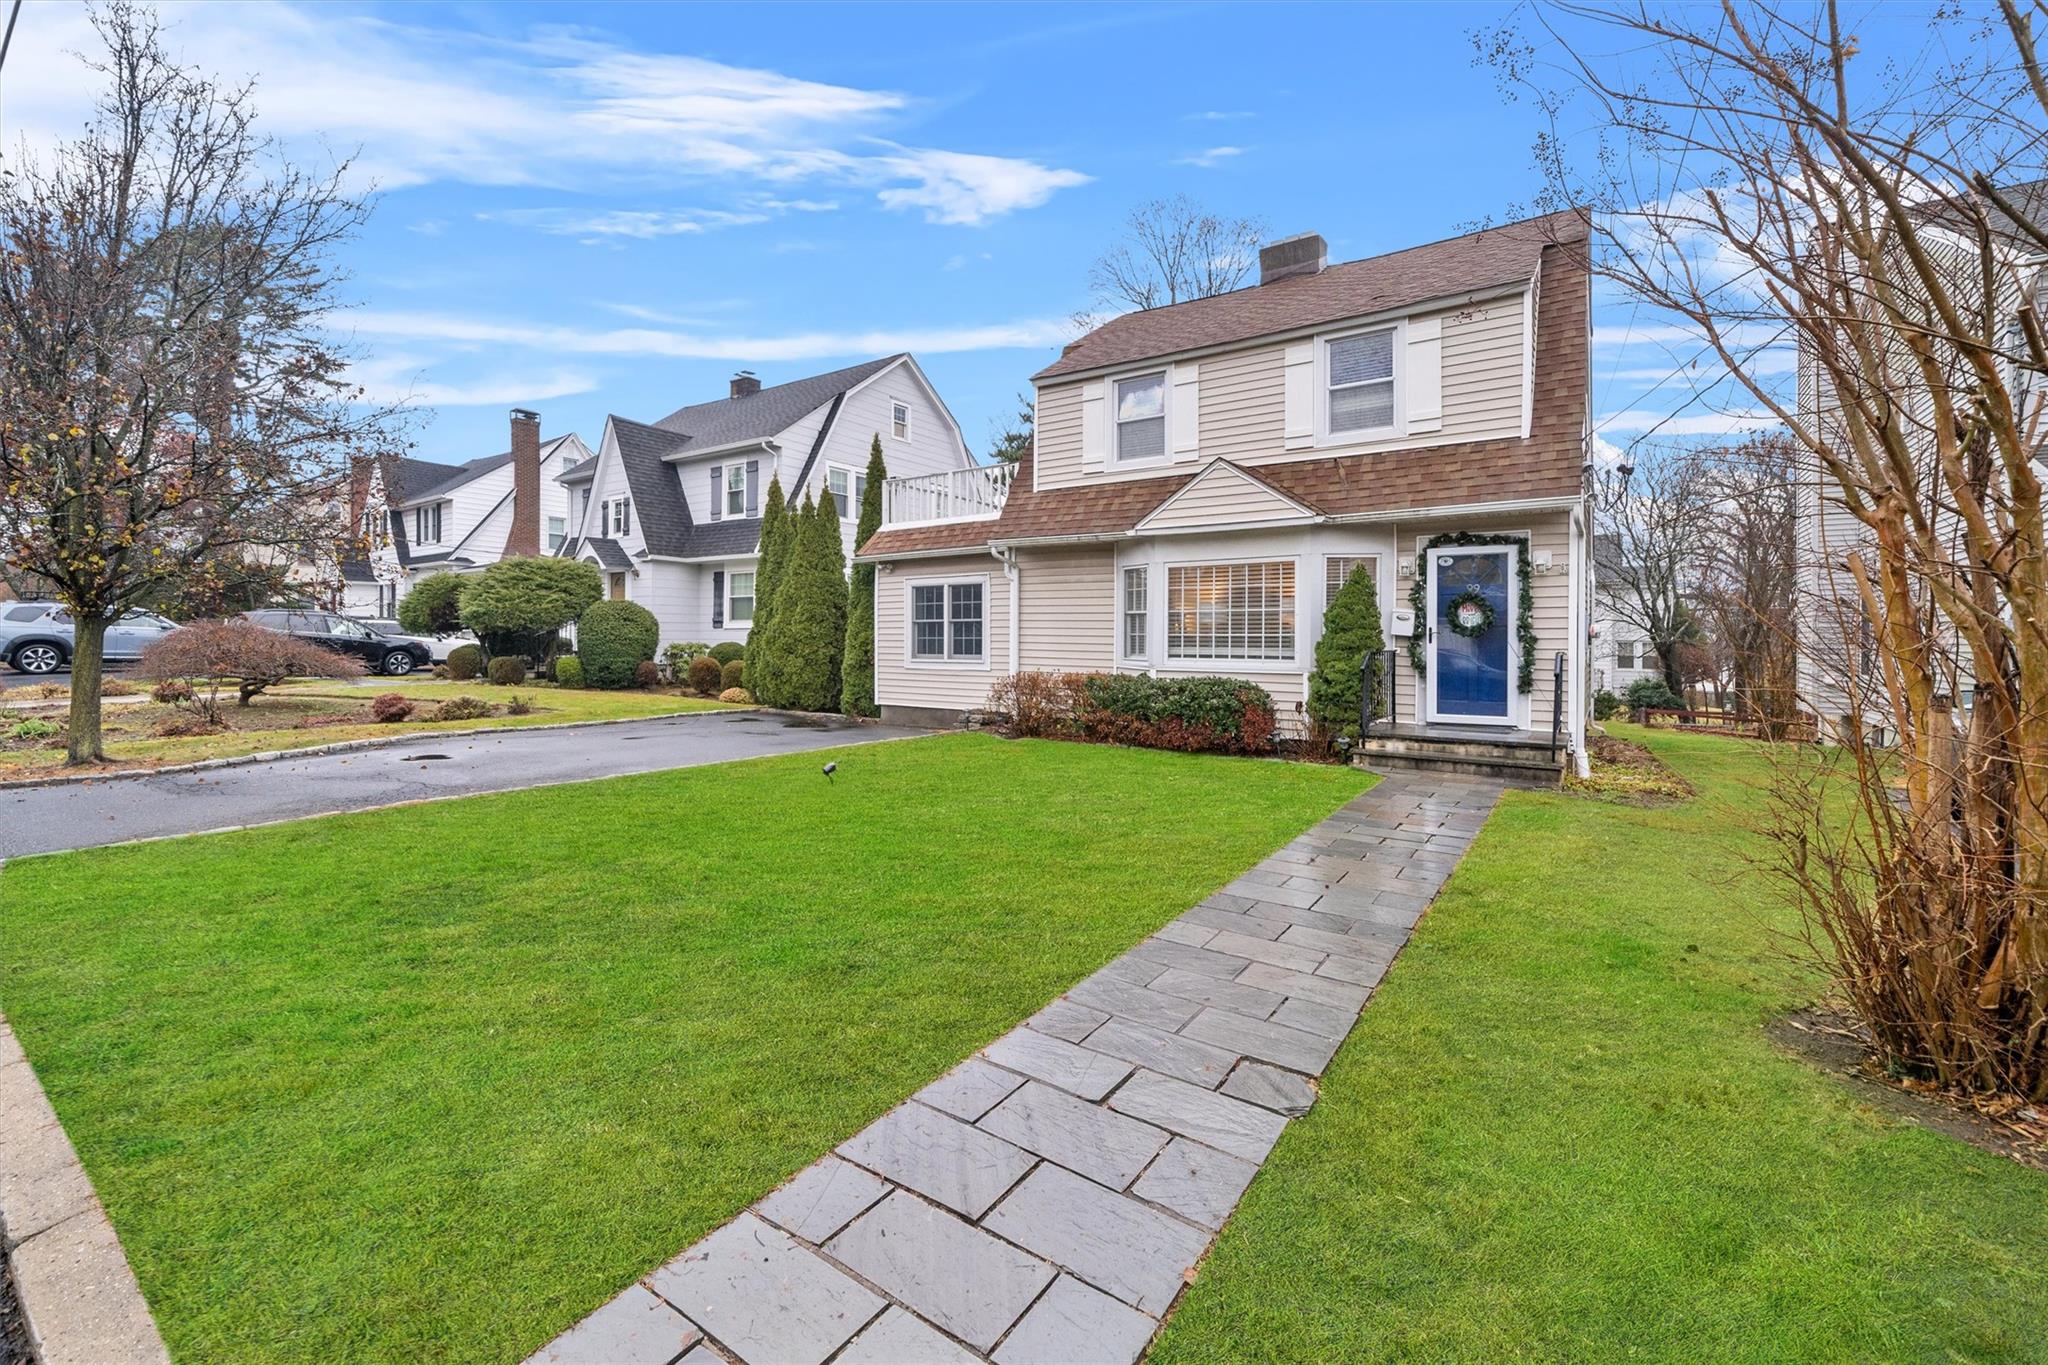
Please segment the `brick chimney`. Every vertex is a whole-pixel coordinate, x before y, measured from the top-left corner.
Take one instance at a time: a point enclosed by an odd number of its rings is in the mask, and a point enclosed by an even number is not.
[[[1291,276],[1321,273],[1327,263],[1327,249],[1325,241],[1319,234],[1305,233],[1277,241],[1262,248],[1260,252],[1260,285],[1266,285]]]
[[[512,523],[505,546],[505,555],[539,556],[540,552],[540,508],[541,486],[539,440],[540,418],[535,411],[514,408],[511,412],[510,426],[513,479]]]
[[[743,370],[736,373],[731,379],[729,397],[735,399],[752,396],[760,391],[761,384],[752,371]]]

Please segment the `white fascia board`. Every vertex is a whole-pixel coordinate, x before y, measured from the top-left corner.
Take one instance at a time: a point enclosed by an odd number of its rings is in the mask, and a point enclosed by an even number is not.
[[[757,450],[772,454],[779,454],[782,447],[772,438],[757,438],[693,450],[687,449],[660,457],[664,463],[677,464],[702,458],[721,456]]]

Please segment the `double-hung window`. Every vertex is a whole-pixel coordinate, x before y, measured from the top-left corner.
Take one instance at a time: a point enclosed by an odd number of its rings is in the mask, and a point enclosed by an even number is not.
[[[1351,556],[1333,555],[1326,558],[1326,582],[1325,611],[1333,604],[1339,592],[1357,570],[1363,568],[1377,592],[1378,564],[1377,556]]]
[[[751,571],[737,571],[728,574],[726,579],[728,592],[726,619],[728,625],[745,625],[751,623],[755,605],[755,574]]]
[[[630,499],[622,498],[610,501],[610,530],[613,535],[629,534],[631,527],[631,506]]]
[[[893,402],[891,422],[893,439],[909,440],[911,416],[909,404],[902,402]]]
[[[746,513],[746,465],[737,463],[726,467],[724,474],[724,516],[729,517],[744,517]]]
[[[1633,670],[1636,666],[1637,650],[1636,643],[1631,640],[1621,640],[1616,643],[1615,657],[1617,669]]]
[[[833,466],[828,469],[828,485],[831,495],[837,504],[838,514],[842,520],[852,520],[858,516],[867,483],[867,475],[844,467]]]
[[[1122,572],[1122,603],[1123,656],[1127,659],[1144,659],[1148,656],[1149,618],[1149,570],[1142,566],[1124,568]]]
[[[1115,381],[1113,388],[1114,437],[1113,458],[1117,463],[1142,462],[1163,459],[1166,455],[1166,377],[1164,371]]]
[[[1327,430],[1333,435],[1389,430],[1395,426],[1395,329],[1388,328],[1333,339],[1327,343]]]
[[[567,529],[567,518],[551,516],[547,519],[547,553],[551,555],[556,554],[560,551],[566,539]]]
[[[1170,659],[1292,660],[1295,652],[1295,564],[1290,560],[1251,563],[1168,566],[1167,654]]]
[[[415,509],[415,543],[421,545],[431,545],[440,543],[442,536],[442,504],[435,503]]]
[[[985,585],[978,581],[910,585],[910,652],[913,659],[923,661],[982,662],[985,658]]]

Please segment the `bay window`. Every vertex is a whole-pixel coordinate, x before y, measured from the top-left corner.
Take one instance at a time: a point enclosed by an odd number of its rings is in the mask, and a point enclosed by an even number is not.
[[[1167,654],[1170,659],[1228,659],[1291,661],[1295,653],[1295,564],[1290,560],[1253,563],[1168,566],[1167,575]]]

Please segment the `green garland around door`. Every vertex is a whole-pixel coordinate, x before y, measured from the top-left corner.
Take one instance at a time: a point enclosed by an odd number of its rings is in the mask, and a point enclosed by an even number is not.
[[[1518,692],[1532,692],[1536,644],[1533,616],[1533,587],[1528,537],[1517,535],[1452,532],[1429,539],[1418,555],[1409,597],[1417,625],[1408,642],[1411,667],[1418,676],[1426,674],[1427,577],[1431,551],[1443,546],[1464,547],[1498,545],[1516,546],[1520,602],[1517,615],[1518,669]],[[1455,623],[1458,608],[1476,600],[1485,610],[1485,619],[1468,630],[1452,625],[1453,629],[1472,638],[1482,634],[1494,624],[1493,606],[1471,588],[1450,602]]]

